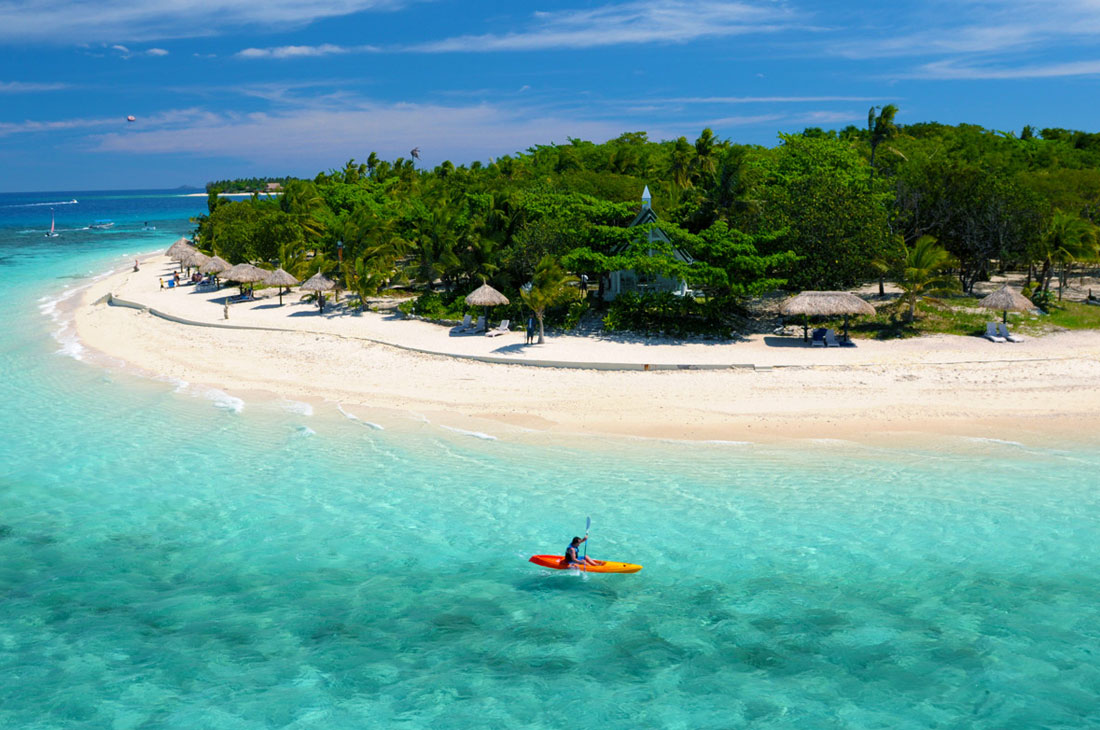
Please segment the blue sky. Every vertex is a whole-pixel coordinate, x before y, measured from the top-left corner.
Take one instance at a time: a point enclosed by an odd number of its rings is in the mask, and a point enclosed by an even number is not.
[[[228,177],[291,174],[308,176],[375,151],[389,159],[419,147],[426,166],[449,159],[458,164],[575,137],[602,141],[626,131],[647,130],[653,139],[696,135],[706,125],[735,142],[775,144],[776,132],[866,123],[868,106],[896,103],[900,121],[972,122],[996,129],[1055,126],[1095,130],[1100,96],[1100,0],[961,0],[908,3],[776,0],[669,0],[513,2],[466,0],[0,0],[0,187],[2,191],[171,187]]]

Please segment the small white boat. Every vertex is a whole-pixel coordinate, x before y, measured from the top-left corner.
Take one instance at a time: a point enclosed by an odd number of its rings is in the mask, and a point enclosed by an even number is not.
[[[157,226],[153,225],[148,225],[150,224],[146,221],[143,225],[142,230],[145,231],[155,231]]]
[[[48,238],[58,237],[61,235],[55,231],[55,218],[53,209],[51,207],[51,226],[49,231],[44,236]]]
[[[89,225],[89,229],[104,230],[108,229],[114,226],[114,222],[109,219],[100,219]]]

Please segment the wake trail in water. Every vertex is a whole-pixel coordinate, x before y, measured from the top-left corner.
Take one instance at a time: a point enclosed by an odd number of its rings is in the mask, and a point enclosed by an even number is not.
[[[44,202],[20,204],[13,204],[2,206],[0,208],[15,208],[38,207],[43,207],[78,204],[79,200],[73,199],[68,201]]]

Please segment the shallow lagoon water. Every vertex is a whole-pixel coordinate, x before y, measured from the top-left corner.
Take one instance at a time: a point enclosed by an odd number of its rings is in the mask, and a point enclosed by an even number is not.
[[[491,441],[412,420],[346,419],[334,406],[238,401],[208,391],[140,378],[65,356],[47,301],[128,255],[175,239],[172,230],[153,241],[123,232],[64,249],[40,248],[13,226],[0,232],[0,274],[0,366],[6,415],[0,433],[0,727],[27,728],[642,728],[1079,728],[1100,725],[1100,500],[1094,485],[1100,458],[1088,447],[1053,449],[975,440],[885,449],[828,441],[785,445],[672,443],[606,439],[545,441],[528,434]],[[532,552],[559,552],[592,514],[591,555],[645,564],[639,575],[581,576],[536,568],[525,561]]]

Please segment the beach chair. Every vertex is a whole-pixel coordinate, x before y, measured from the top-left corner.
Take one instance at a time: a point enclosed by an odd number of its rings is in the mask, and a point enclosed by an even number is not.
[[[1005,323],[999,323],[996,327],[997,334],[1010,342],[1021,342],[1025,339],[1021,336],[1010,334]]]
[[[994,342],[1002,343],[1006,341],[1006,338],[1000,335],[997,330],[997,324],[994,322],[987,323],[986,333],[983,335],[985,339]]]
[[[835,335],[835,332],[831,329],[826,329],[823,336],[824,342],[826,347],[840,347],[840,344]]]
[[[454,328],[456,332],[464,332],[471,327],[472,314],[466,314],[463,319],[462,323]]]
[[[826,330],[823,328],[813,330],[811,337],[811,347],[825,347],[825,334]]]
[[[484,332],[486,328],[486,320],[484,316],[479,316],[471,332],[474,333]]]
[[[486,336],[493,337],[507,333],[510,331],[510,320],[502,320],[495,329],[486,332]]]

